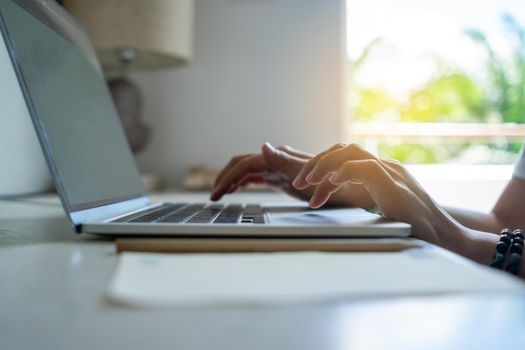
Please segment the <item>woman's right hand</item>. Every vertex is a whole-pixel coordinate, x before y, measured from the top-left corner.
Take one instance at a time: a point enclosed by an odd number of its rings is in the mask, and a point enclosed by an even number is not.
[[[291,183],[301,171],[306,163],[315,157],[305,152],[299,151],[287,146],[276,148],[265,142],[260,153],[256,154],[247,154],[233,157],[217,177],[211,199],[217,201],[226,194],[232,193],[242,187],[251,183],[263,183],[273,186],[298,199],[308,201],[319,201],[321,196],[331,193],[330,198],[326,204],[333,206],[340,206],[370,208],[374,206],[374,202],[363,185],[348,183],[339,188],[327,180],[316,186],[301,190],[296,189]],[[316,156],[317,157],[323,156],[324,152]]]

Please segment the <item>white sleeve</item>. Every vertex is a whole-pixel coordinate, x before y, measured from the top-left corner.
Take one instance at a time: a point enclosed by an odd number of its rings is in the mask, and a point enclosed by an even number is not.
[[[521,150],[516,163],[513,175],[513,177],[523,180],[525,180],[525,145],[524,145]]]

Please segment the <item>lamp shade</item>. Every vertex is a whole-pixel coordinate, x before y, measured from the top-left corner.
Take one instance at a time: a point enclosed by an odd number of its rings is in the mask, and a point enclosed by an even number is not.
[[[188,61],[192,55],[192,36],[194,4],[192,0],[62,0],[64,7],[85,26],[93,41],[103,67],[107,69],[121,67],[124,59],[128,64],[128,68],[142,69],[174,66]]]

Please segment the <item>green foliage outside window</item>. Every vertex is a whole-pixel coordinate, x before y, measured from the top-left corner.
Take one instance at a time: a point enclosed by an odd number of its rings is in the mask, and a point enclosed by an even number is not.
[[[482,77],[474,77],[456,67],[452,67],[445,62],[439,62],[437,70],[432,78],[418,88],[414,89],[403,99],[397,98],[384,89],[373,87],[364,87],[354,80],[352,82],[352,108],[354,120],[364,122],[372,121],[395,122],[502,123],[525,123],[525,28],[521,25],[509,14],[504,14],[501,19],[513,48],[512,57],[503,57],[497,54],[484,33],[475,29],[465,30],[464,34],[484,49],[487,59]],[[379,142],[378,147],[381,156],[395,158],[407,163],[423,163],[454,162],[511,163],[520,148],[520,142],[476,143],[426,144]],[[369,44],[360,57],[353,64],[353,73],[357,72],[374,52],[375,47],[382,44],[382,40],[378,38]]]

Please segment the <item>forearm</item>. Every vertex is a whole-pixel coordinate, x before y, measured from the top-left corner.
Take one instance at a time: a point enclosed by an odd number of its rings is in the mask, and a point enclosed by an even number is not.
[[[445,208],[448,214],[464,226],[475,230],[498,233],[504,228],[508,228],[513,230],[518,228],[525,229],[525,181],[520,179],[512,178],[509,182],[497,201],[490,213],[482,213],[454,208]]]
[[[467,248],[464,255],[468,258],[482,264],[487,265],[491,265],[495,252],[495,247],[499,240],[499,235],[493,235],[495,234],[479,231],[466,229],[469,230],[467,237]],[[522,259],[519,271],[519,276],[525,279],[525,259]]]
[[[494,233],[498,233],[504,228],[506,228],[504,223],[492,212],[487,214],[463,209],[447,207],[443,209],[445,209],[447,213],[462,225],[468,228],[475,230]]]
[[[496,250],[496,245],[500,239],[499,235],[492,232],[486,232],[467,228],[457,223],[446,222],[442,227],[444,229],[438,229],[437,235],[444,238],[443,246],[448,249],[456,253],[476,262],[487,266],[491,264]],[[522,259],[519,274],[520,277],[525,278],[525,259]]]
[[[308,160],[291,184],[298,190],[304,190],[314,186],[318,186],[309,203],[311,207],[317,208],[325,204],[327,200],[345,184],[349,183],[361,186],[368,192],[369,197],[384,217],[411,224],[413,236],[457,253],[484,265],[490,265],[500,238],[497,234],[503,223],[508,224],[510,228],[525,227],[525,220],[499,220],[495,218],[513,218],[517,215],[508,215],[506,208],[510,206],[514,213],[521,214],[525,212],[525,205],[519,206],[525,196],[525,181],[521,184],[515,184],[513,179],[505,192],[513,194],[515,200],[511,201],[504,197],[499,202],[507,205],[495,205],[494,216],[451,209],[447,211],[438,205],[398,161],[379,159],[357,145],[342,145],[338,144]],[[520,195],[512,186],[514,184],[523,190]],[[525,267],[521,267],[521,276],[525,276]]]

